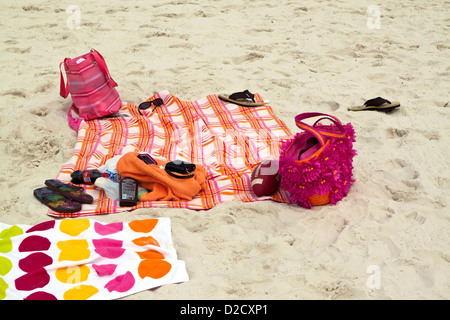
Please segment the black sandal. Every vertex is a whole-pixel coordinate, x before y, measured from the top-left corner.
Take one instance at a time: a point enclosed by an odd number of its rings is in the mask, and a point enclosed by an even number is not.
[[[66,197],[77,202],[89,204],[93,203],[93,197],[90,195],[84,192],[84,188],[67,183],[64,183],[58,180],[54,179],[49,179],[45,181],[45,185],[51,190],[57,192]]]
[[[60,193],[50,189],[47,187],[41,187],[33,191],[34,196],[42,203],[54,211],[61,213],[74,213],[80,211],[82,207],[81,203],[73,200],[69,199]]]
[[[246,90],[242,92],[237,92],[230,95],[222,94],[219,95],[219,99],[223,100],[224,101],[233,103],[242,106],[252,107],[259,106],[263,106],[264,104],[265,103],[255,101],[254,96],[249,90]]]
[[[388,100],[381,97],[378,97],[373,99],[368,100],[361,106],[349,107],[348,110],[351,111],[373,110],[375,110],[386,111],[391,110],[401,106],[399,102],[392,102],[392,103]]]

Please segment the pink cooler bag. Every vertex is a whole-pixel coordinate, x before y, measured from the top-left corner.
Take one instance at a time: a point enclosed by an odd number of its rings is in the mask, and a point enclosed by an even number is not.
[[[68,94],[70,93],[73,103],[68,113],[68,121],[70,126],[77,131],[82,120],[89,120],[107,116],[113,114],[119,110],[122,104],[119,94],[115,88],[117,84],[111,77],[104,59],[94,48],[88,53],[73,59],[66,57],[60,65],[60,73],[61,78],[60,89],[60,94],[63,98],[67,98]],[[67,83],[65,84],[61,67],[63,63],[67,79]],[[78,113],[79,118],[72,117],[72,110]]]

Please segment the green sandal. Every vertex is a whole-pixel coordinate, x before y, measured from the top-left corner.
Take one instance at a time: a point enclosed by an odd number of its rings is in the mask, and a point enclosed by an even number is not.
[[[82,206],[79,202],[71,200],[67,198],[58,192],[53,191],[46,187],[41,187],[33,191],[34,196],[42,203],[47,206],[51,209],[57,212],[64,213],[72,213],[77,212],[81,210]]]
[[[64,183],[58,180],[54,179],[45,180],[45,184],[49,189],[59,193],[68,198],[77,202],[89,204],[93,202],[93,197],[90,195],[84,192],[84,188],[67,183]]]

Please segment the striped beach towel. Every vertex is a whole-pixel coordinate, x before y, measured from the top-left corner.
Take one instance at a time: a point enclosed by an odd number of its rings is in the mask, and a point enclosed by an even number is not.
[[[124,103],[119,111],[120,117],[106,118],[82,121],[72,156],[63,166],[56,179],[71,182],[70,174],[76,170],[96,169],[115,156],[135,151],[148,153],[152,156],[170,161],[179,159],[203,166],[207,172],[206,188],[190,201],[152,201],[140,202],[134,207],[120,207],[118,201],[108,198],[105,192],[87,184],[86,191],[94,197],[93,204],[84,204],[81,211],[71,214],[59,213],[49,210],[49,215],[60,217],[74,217],[115,213],[139,208],[160,207],[187,208],[197,210],[209,209],[223,202],[235,200],[249,202],[269,199],[279,202],[288,202],[288,195],[281,189],[271,196],[257,197],[251,189],[250,177],[254,167],[262,160],[279,158],[281,142],[293,136],[285,124],[276,116],[269,105],[249,108],[240,106],[222,101],[214,94],[195,101],[183,101],[172,95],[167,91],[161,91],[147,100],[161,98],[164,104],[155,109],[149,108],[140,112],[137,106],[130,103]],[[255,94],[255,101],[264,102],[259,94]]]

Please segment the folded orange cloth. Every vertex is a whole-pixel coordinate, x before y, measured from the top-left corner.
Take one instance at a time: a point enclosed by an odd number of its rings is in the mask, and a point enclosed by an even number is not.
[[[203,189],[205,188],[206,180],[206,173],[201,165],[196,165],[196,170],[192,173],[195,177],[187,179],[180,179],[170,176],[163,168],[167,162],[156,159],[157,165],[145,163],[137,157],[140,153],[136,152],[130,152],[123,155],[117,163],[117,171],[121,176],[135,178],[141,186],[152,191],[144,193],[140,196],[139,201],[165,201],[174,200],[172,201],[184,200],[189,201]]]

